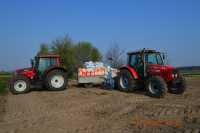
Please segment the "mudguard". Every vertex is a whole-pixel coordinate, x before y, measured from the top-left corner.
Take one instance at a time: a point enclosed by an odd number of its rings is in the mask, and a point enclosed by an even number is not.
[[[138,74],[135,70],[135,69],[130,66],[123,66],[119,69],[121,70],[125,69],[129,71],[132,75],[134,79],[139,79],[139,75]]]
[[[49,67],[49,68],[45,70],[44,75],[45,77],[50,71],[57,70],[62,70],[63,72],[67,72],[66,69],[60,66],[53,66]]]

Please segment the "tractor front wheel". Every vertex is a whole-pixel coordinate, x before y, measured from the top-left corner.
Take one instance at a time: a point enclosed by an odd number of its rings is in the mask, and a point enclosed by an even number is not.
[[[152,76],[154,77],[150,77],[147,81],[146,87],[148,92],[148,96],[149,95],[153,97],[161,98],[164,97],[167,91],[167,85],[163,78],[162,78],[158,76]]]
[[[124,69],[125,70],[121,70],[118,77],[118,85],[117,85],[119,89],[119,90],[127,92],[134,91],[136,88],[136,82],[132,75],[128,70]]]
[[[185,79],[181,74],[180,77],[177,79],[173,81],[172,82],[171,86],[169,88],[169,92],[175,94],[180,94],[184,93],[184,92],[186,89],[186,80]]]
[[[67,74],[64,72],[60,70],[54,70],[50,72],[49,72],[46,77],[45,85],[48,90],[53,91],[60,91],[66,89],[67,85]]]
[[[21,94],[26,93],[30,91],[30,82],[28,78],[24,76],[20,75],[13,77],[12,78],[10,82],[10,88],[9,86],[10,91],[14,94]]]

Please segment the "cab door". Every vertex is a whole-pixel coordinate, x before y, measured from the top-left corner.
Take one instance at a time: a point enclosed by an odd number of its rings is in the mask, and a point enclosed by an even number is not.
[[[56,58],[39,58],[38,62],[37,71],[40,78],[41,78],[46,70],[50,67],[56,65]]]
[[[132,54],[134,55],[130,55],[129,60],[129,64],[133,69],[134,67],[134,69],[138,74],[140,77],[141,78],[145,77],[144,76],[144,67],[142,57],[140,54]]]

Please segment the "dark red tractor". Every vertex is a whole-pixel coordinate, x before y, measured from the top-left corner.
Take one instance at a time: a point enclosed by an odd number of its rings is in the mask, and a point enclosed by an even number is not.
[[[165,65],[165,56],[163,53],[148,49],[144,49],[137,51],[128,53],[128,61],[127,65],[120,68],[120,72],[118,78],[118,88],[123,91],[133,91],[139,88],[146,88],[148,94],[154,97],[163,97],[166,93],[168,91],[171,93],[177,94],[181,94],[185,91],[186,87],[186,83],[184,78],[179,71],[174,67],[167,65]]]
[[[31,88],[38,87],[44,87],[48,89],[53,91],[62,90],[66,89],[67,85],[67,73],[66,69],[61,66],[61,60],[59,55],[53,54],[40,54],[36,56],[35,59],[32,59],[31,62],[32,67],[30,68],[26,68],[18,70],[15,71],[12,78],[11,77],[10,87],[10,91],[14,94],[19,94],[29,92]]]

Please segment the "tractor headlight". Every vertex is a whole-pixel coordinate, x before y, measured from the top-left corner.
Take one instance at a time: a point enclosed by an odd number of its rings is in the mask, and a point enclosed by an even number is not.
[[[176,75],[172,74],[172,78],[174,78],[174,76]]]
[[[172,74],[172,78],[177,78],[178,76],[178,74]]]
[[[176,69],[172,71],[172,78],[178,78],[178,69],[177,71]]]

